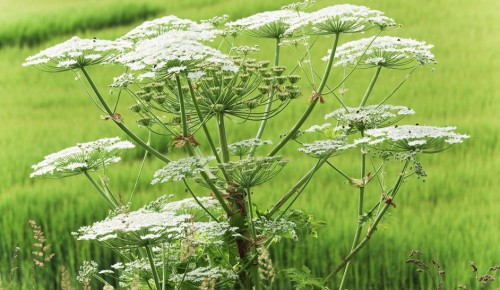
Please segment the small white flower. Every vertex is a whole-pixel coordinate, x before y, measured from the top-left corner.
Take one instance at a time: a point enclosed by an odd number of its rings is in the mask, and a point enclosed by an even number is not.
[[[195,81],[200,79],[203,78],[206,74],[206,72],[202,71],[196,71],[188,73],[188,79],[192,80],[190,81]]]
[[[253,45],[255,46],[240,46],[232,47],[231,50],[239,54],[242,54],[247,55],[251,53],[256,53],[260,51],[260,49],[258,45]]]
[[[98,270],[98,264],[94,261],[84,261],[82,265],[80,266],[79,271],[77,278],[77,281],[81,283],[86,283],[90,282],[93,276],[93,275],[97,274]]]
[[[151,234],[142,235],[141,234],[140,239],[145,240],[153,240],[161,237],[161,234],[153,234],[149,233]]]
[[[49,175],[56,177],[62,177],[75,175],[87,171],[94,171],[113,163],[120,161],[120,157],[118,155],[122,149],[129,149],[135,147],[130,141],[122,141],[117,137],[114,138],[106,138],[91,142],[77,144],[77,145],[49,155],[44,158],[44,160],[32,166],[33,171],[30,175],[30,177]]]
[[[324,123],[326,124],[318,125],[314,125],[304,131],[304,132],[309,133],[318,132],[322,132],[326,130],[326,129],[331,127],[331,124],[329,123]]]
[[[87,66],[110,62],[118,55],[131,48],[132,44],[125,41],[116,41],[92,39],[81,39],[76,36],[64,42],[44,50],[33,56],[27,58],[23,66],[34,66],[44,71],[59,72],[76,69]]]
[[[116,264],[111,265],[111,268],[116,269],[123,269],[124,267],[123,263],[119,262],[118,263],[114,263]]]
[[[134,82],[134,77],[132,74],[128,73],[125,73],[117,77],[113,78],[113,82],[110,86],[110,87],[115,88],[126,88],[126,87]]]
[[[430,51],[433,45],[411,39],[398,38],[398,37],[385,36],[376,38],[372,37],[349,42],[338,47],[335,59],[334,66],[339,66],[354,65],[359,62],[358,66],[363,67],[374,67],[379,66],[387,68],[404,68],[412,66],[415,63],[422,65],[430,63],[435,63],[434,55]],[[323,61],[329,58],[324,56]]]

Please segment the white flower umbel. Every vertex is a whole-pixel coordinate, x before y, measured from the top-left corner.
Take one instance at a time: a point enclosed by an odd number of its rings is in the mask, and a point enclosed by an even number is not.
[[[268,140],[263,140],[255,138],[250,138],[252,139],[242,140],[228,145],[228,150],[233,154],[237,156],[242,156],[250,152],[251,149],[255,147],[259,147],[259,146],[272,144],[272,141]]]
[[[264,183],[275,177],[283,168],[288,162],[288,160],[284,159],[280,156],[274,156],[272,157],[258,157],[248,158],[237,161],[220,164],[220,167],[224,168],[227,174],[230,176],[233,183],[243,188],[250,188]]]
[[[92,279],[94,275],[98,273],[98,266],[97,262],[93,261],[84,261],[82,265],[81,265],[79,269],[79,273],[77,277],[77,281],[83,284],[84,283],[89,283]]]
[[[204,158],[190,157],[180,159],[169,163],[164,167],[160,169],[155,172],[151,184],[162,183],[173,181],[178,181],[195,176],[199,173],[203,171],[203,167],[211,160],[216,159],[213,156]]]
[[[126,88],[135,81],[134,75],[133,75],[129,73],[125,73],[121,75],[113,78],[113,82],[110,86],[110,87],[115,88]]]
[[[192,198],[188,198],[177,201],[167,202],[169,203],[164,202],[171,197],[162,197],[151,203],[144,208],[151,210],[155,209],[158,211],[165,211],[182,212],[186,213],[191,212],[196,209],[199,209],[199,204]],[[197,199],[206,208],[211,208],[215,207],[219,204],[217,200],[213,198],[207,197],[202,197]]]
[[[234,72],[238,71],[238,67],[233,62],[230,57],[213,48],[205,45],[199,42],[185,37],[186,32],[182,31],[170,31],[154,38],[141,41],[136,45],[134,50],[119,57],[117,61],[133,70],[143,72],[137,77],[141,80],[144,78],[164,77],[174,73],[185,72],[198,71],[197,67],[201,65],[208,66],[214,66],[223,71],[230,71]]]
[[[356,147],[358,144],[366,142],[365,138],[357,140],[353,143],[347,143],[343,139],[336,139],[318,140],[311,143],[307,143],[303,144],[303,147],[298,149],[299,151],[307,154],[313,157],[318,158],[327,158],[340,151],[346,150],[350,148]]]
[[[222,223],[218,225],[208,222],[193,222],[194,215],[199,209],[195,201],[191,198],[170,203],[165,202],[167,199],[163,197],[136,211],[120,214],[95,223],[91,226],[85,226],[80,228],[74,235],[80,240],[95,240],[110,246],[118,248],[127,248],[169,242],[173,242],[185,239],[188,232],[195,231],[200,239],[203,237],[205,243],[219,242],[226,233],[233,230],[227,223]],[[207,208],[212,208],[216,206],[211,197],[197,199]]]
[[[379,66],[387,68],[398,68],[398,69],[411,67],[416,64],[423,65],[430,63],[436,63],[434,56],[430,50],[433,46],[424,42],[414,40],[388,36],[374,38],[372,37],[349,42],[338,47],[334,64],[334,66],[340,66],[355,65],[359,62],[358,66],[366,68]],[[327,60],[326,56],[323,60]]]
[[[305,13],[289,10],[277,10],[275,11],[269,11],[256,14],[249,17],[226,23],[226,26],[236,30],[255,37],[266,38],[281,38],[285,36],[285,33],[289,28],[292,23],[296,22],[300,15]]]
[[[303,31],[309,34],[327,34],[350,33],[360,32],[368,30],[374,27],[378,27],[382,29],[396,25],[393,19],[383,15],[384,13],[380,11],[371,9],[366,7],[347,4],[341,4],[328,7],[319,10],[308,14],[304,14],[293,23],[288,30],[286,34],[292,34]]]
[[[81,39],[76,36],[64,42],[44,50],[33,56],[27,58],[23,66],[33,66],[43,71],[56,72],[66,71],[80,68],[92,65],[106,63],[111,61],[118,55],[131,48],[132,44],[126,41],[116,41],[92,39]]]
[[[361,131],[374,128],[387,126],[395,123],[405,116],[416,113],[411,109],[403,106],[383,105],[373,105],[371,106],[367,106],[354,108],[348,107],[339,109],[325,115],[325,119],[332,118],[336,119],[340,125],[344,125],[345,131],[351,131],[354,129]]]
[[[215,29],[211,23],[205,22],[200,24],[191,20],[178,18],[177,16],[172,15],[145,22],[132,30],[118,40],[125,40],[134,42],[138,42],[142,40],[154,38],[170,31],[183,31],[184,38],[187,39],[201,41],[210,41],[217,37],[220,31]]]
[[[367,143],[383,150],[398,151],[414,151],[428,153],[438,152],[454,144],[463,142],[464,139],[469,138],[469,135],[454,133],[455,127],[441,127],[414,125],[404,125],[400,126],[394,126],[367,130],[365,133],[373,139]]]
[[[77,145],[49,155],[44,158],[44,160],[32,166],[33,171],[29,177],[42,176],[63,177],[75,175],[87,171],[93,171],[98,170],[112,163],[116,163],[120,160],[119,153],[124,149],[129,149],[135,147],[130,141],[122,141],[117,137],[113,138],[106,138],[91,142],[77,144]]]

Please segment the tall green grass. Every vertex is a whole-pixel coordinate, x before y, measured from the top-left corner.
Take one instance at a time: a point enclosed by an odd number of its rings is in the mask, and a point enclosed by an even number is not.
[[[470,282],[470,259],[484,269],[499,262],[500,250],[496,244],[500,237],[498,229],[500,199],[496,190],[500,184],[497,178],[500,166],[497,113],[500,88],[500,60],[494,56],[500,40],[497,36],[500,31],[496,14],[499,4],[496,0],[457,1],[451,10],[447,1],[439,0],[424,5],[416,2],[405,2],[404,6],[395,0],[366,2],[357,0],[349,3],[363,4],[382,11],[404,24],[403,28],[388,33],[427,41],[436,45],[434,52],[439,62],[434,73],[426,68],[417,72],[393,99],[394,103],[408,105],[418,112],[406,122],[423,124],[458,125],[459,131],[473,135],[466,143],[438,155],[424,158],[423,162],[429,175],[425,182],[414,180],[405,185],[396,202],[397,206],[370,243],[355,259],[347,285],[348,289],[430,289],[431,281],[416,273],[412,267],[404,263],[410,250],[419,249],[439,260],[447,271],[445,289],[455,289],[457,284]],[[33,219],[40,223],[56,255],[45,277],[38,277],[37,289],[54,289],[59,281],[59,266],[64,265],[74,280],[80,263],[86,259],[94,259],[106,265],[114,258],[110,252],[73,239],[69,233],[106,215],[100,199],[82,177],[59,180],[29,179],[30,166],[48,154],[79,142],[118,135],[114,125],[100,119],[100,113],[87,98],[71,74],[48,74],[21,67],[24,58],[45,47],[66,39],[70,35],[50,40],[39,47],[29,48],[6,47],[0,50],[0,185],[0,276],[4,282],[9,276],[9,265],[16,246],[21,248],[19,267],[14,274],[22,289],[27,287],[31,269],[31,236],[27,221]],[[325,167],[300,198],[297,207],[313,213],[328,225],[319,232],[320,238],[297,243],[283,244],[273,251],[277,269],[307,265],[317,276],[325,276],[349,249],[356,221],[354,190]],[[274,9],[289,1],[253,1],[250,8],[247,1],[229,1],[189,0],[175,4],[168,2],[163,13],[199,19],[227,13],[236,18],[265,9]],[[288,167],[274,183],[255,190],[255,200],[269,205],[313,164],[298,154],[294,154]],[[183,188],[176,186],[147,186],[150,176],[160,164],[148,161],[133,207],[138,207],[143,202],[164,194],[174,193],[183,197]],[[112,167],[108,173],[113,187],[128,199],[139,162],[131,162]],[[288,120],[298,117],[307,103],[307,91],[305,97],[293,103],[286,114],[271,124],[265,138],[275,137],[291,127]],[[374,96],[381,97],[404,77],[404,72],[383,72],[383,81],[375,87]],[[353,103],[368,81],[366,72],[359,72],[347,85]],[[87,31],[84,35],[115,39],[131,27],[120,27],[109,30]],[[332,99],[318,109],[315,121],[321,122],[322,115],[336,107]],[[104,86],[111,81],[114,72],[103,70],[99,83]],[[290,285],[281,278],[275,289],[291,289]],[[346,164],[346,171],[356,175],[356,164]],[[283,59],[287,66],[294,66],[289,52]],[[125,113],[125,124],[133,126],[134,118]],[[242,129],[231,138],[249,137]],[[328,43],[316,50],[317,55],[325,53]],[[318,1],[316,7],[331,5],[330,1]],[[137,160],[141,152],[126,157]],[[285,151],[292,154],[296,150],[291,146]],[[165,140],[154,140],[166,148]],[[256,125],[248,122],[245,128],[251,129]],[[59,1],[51,0],[48,4],[56,6]],[[332,290],[339,281],[331,282]],[[366,196],[377,196],[374,191]],[[146,132],[138,130],[145,137]]]
[[[7,6],[0,13],[0,47],[7,45],[26,45],[31,46],[38,44],[56,36],[88,30],[95,30],[107,27],[129,24],[141,19],[156,15],[163,11],[163,7],[158,2],[136,1],[111,1],[100,1],[74,2],[46,4],[48,7],[37,5],[31,5],[12,7]],[[20,9],[24,13],[18,13],[21,11],[11,11],[15,9]],[[42,8],[32,10],[28,8]]]

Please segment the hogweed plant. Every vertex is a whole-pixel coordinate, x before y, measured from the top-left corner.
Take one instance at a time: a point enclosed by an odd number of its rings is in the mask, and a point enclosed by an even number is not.
[[[367,244],[388,211],[396,205],[395,200],[407,179],[427,175],[418,159],[420,155],[440,152],[469,137],[455,132],[456,128],[397,124],[404,117],[415,113],[412,109],[387,103],[416,69],[436,63],[429,44],[416,40],[380,35],[398,24],[383,13],[363,6],[337,5],[306,13],[313,1],[306,1],[231,22],[224,16],[200,22],[169,16],[146,22],[116,40],[81,39],[76,37],[29,57],[23,65],[50,72],[73,72],[106,119],[113,121],[132,141],[109,138],[81,144],[50,155],[34,166],[32,176],[62,177],[83,174],[104,198],[111,211],[106,219],[81,228],[72,234],[79,240],[91,240],[118,253],[123,260],[102,270],[95,262],[86,262],[80,269],[79,281],[85,285],[93,278],[108,286],[111,280],[119,287],[158,289],[271,289],[276,273],[268,250],[283,239],[297,240],[303,232],[314,232],[314,220],[307,214],[292,208],[300,195],[307,194],[307,186],[323,166],[349,183],[358,192],[357,221],[351,248],[322,280],[302,270],[287,271],[293,274],[302,273],[303,279],[292,277],[299,287],[312,286],[326,289],[334,276],[341,275],[339,289],[344,289],[353,257]],[[134,144],[164,163],[149,180],[154,187],[170,182],[181,182],[191,197],[186,199],[164,196],[133,211],[114,194],[103,175],[96,181],[96,173],[119,161],[121,150],[134,148]],[[271,205],[256,204],[251,196],[261,194],[258,186],[275,180],[289,162],[282,149],[286,146],[296,146],[304,158],[314,158],[314,165]],[[134,133],[118,110],[123,101],[137,117],[137,126],[171,141],[174,148],[186,156],[168,155]],[[346,82],[360,69],[374,72],[363,95],[344,98]],[[88,67],[97,65],[114,66],[122,71],[110,85],[111,91],[98,87]],[[382,98],[371,95],[383,71],[404,72],[404,79]],[[271,122],[286,110],[291,102],[300,102],[302,113],[289,128],[288,122]],[[359,175],[342,169],[342,153],[355,150],[359,155]],[[332,111],[324,116],[328,123],[303,128],[304,123],[313,116],[318,102]],[[270,125],[285,133],[278,138],[262,139]],[[376,202],[366,205],[364,196],[368,190],[379,196]],[[362,36],[373,31],[373,36],[343,43],[345,36]],[[258,41],[269,41],[274,47],[269,51],[259,49]],[[387,176],[387,166],[400,166],[397,176]],[[315,48],[326,41],[331,44],[330,49],[318,53]],[[246,122],[257,122],[256,132],[249,132]],[[233,140],[234,130],[248,137],[243,140]],[[283,67],[282,58],[295,65]]]

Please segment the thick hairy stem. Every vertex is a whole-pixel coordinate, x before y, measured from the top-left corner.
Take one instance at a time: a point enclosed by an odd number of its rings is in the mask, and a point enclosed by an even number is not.
[[[227,139],[225,126],[224,119],[224,114],[220,113],[217,113],[217,125],[219,138],[221,154],[222,154],[222,161],[225,163],[229,162],[229,155]]]
[[[312,98],[309,105],[306,110],[290,131],[288,132],[268,155],[269,156],[273,156],[277,154],[281,149],[297,132],[303,124],[308,118],[316,105],[321,98],[321,94],[326,85],[327,81],[329,78],[338,43],[340,34],[338,32],[335,36],[334,43],[331,50],[326,68],[321,82],[316,91],[313,93],[315,97]]]
[[[359,240],[363,226],[363,223],[358,219],[362,216],[363,212],[364,193],[365,189],[365,183],[359,189],[358,204],[358,208],[357,212],[358,222],[355,233],[351,249],[351,251],[355,249]],[[365,149],[363,144],[361,150],[361,176],[360,180],[364,181],[366,173],[366,154]],[[345,284],[351,262],[349,261],[345,267],[343,276],[340,284],[339,289],[340,290],[344,289]],[[361,132],[361,136],[364,136],[363,132]]]
[[[111,118],[117,126],[138,144],[146,150],[153,155],[166,163],[172,162],[168,158],[150,146],[140,138],[128,129],[120,120],[116,120],[113,118]],[[95,85],[90,76],[82,66],[81,70],[99,100],[110,117],[113,117],[114,113],[106,102],[98,89]]]
[[[253,282],[253,286],[255,290],[260,290],[260,283],[259,266],[257,261],[258,255],[256,246],[257,244],[257,235],[254,223],[253,206],[252,207],[251,189],[249,188],[247,189],[248,205],[248,217],[250,229],[252,240],[251,254],[253,262],[250,265],[250,270],[252,277]]]

